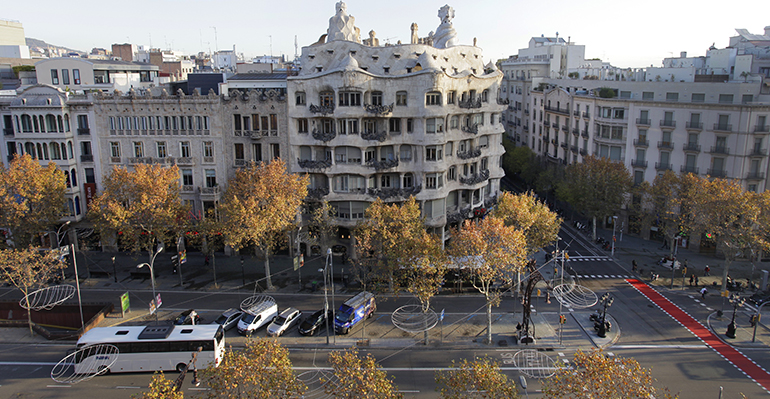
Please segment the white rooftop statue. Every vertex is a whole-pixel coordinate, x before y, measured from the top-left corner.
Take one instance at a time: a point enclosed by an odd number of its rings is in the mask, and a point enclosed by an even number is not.
[[[335,4],[336,13],[329,21],[329,25],[326,41],[338,41],[336,40],[351,41],[360,43],[359,30],[355,25],[355,18],[347,14],[346,9],[346,4],[341,1]]]
[[[433,38],[433,45],[437,48],[449,48],[458,44],[457,33],[453,27],[451,22],[455,15],[454,9],[446,4],[438,11],[438,17],[442,20]]]

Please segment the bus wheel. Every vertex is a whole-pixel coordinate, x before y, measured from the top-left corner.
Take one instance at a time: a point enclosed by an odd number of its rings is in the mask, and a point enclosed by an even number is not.
[[[103,365],[101,366],[99,366],[98,370],[97,375],[105,375],[110,374],[110,369]]]
[[[181,373],[182,372],[185,370],[186,366],[186,364],[184,363],[180,363],[176,365],[176,371]]]

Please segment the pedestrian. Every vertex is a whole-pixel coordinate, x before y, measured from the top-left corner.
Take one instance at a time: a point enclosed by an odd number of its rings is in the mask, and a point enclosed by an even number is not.
[[[550,291],[547,290],[546,293],[546,303],[549,304],[551,303],[550,298]]]
[[[704,276],[709,276],[710,274],[710,267],[707,265],[706,264],[704,271]]]
[[[204,259],[204,267],[208,267],[209,265],[209,257],[207,254]]]
[[[706,287],[704,287],[700,290],[701,296],[702,294],[702,299],[705,299],[705,297],[708,291]]]
[[[694,281],[694,275],[691,274],[689,281],[689,284],[692,288]]]
[[[638,267],[637,264],[636,260],[634,260],[636,259],[632,260],[632,271],[635,272],[636,272]]]
[[[694,281],[695,287],[698,287],[699,285],[698,281],[698,277],[696,274],[694,277]]]

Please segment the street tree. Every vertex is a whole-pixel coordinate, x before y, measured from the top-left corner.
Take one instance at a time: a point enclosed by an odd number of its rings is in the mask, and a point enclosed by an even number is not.
[[[524,233],[512,226],[506,226],[503,220],[493,216],[489,216],[481,220],[466,220],[462,226],[452,231],[452,237],[448,251],[451,256],[450,262],[458,267],[467,280],[471,281],[474,287],[485,296],[487,312],[487,344],[491,343],[492,306],[497,306],[502,295],[501,291],[497,290],[495,283],[510,281],[515,273],[523,271],[526,263],[526,249],[527,245]]]
[[[175,389],[173,381],[166,378],[162,371],[154,374],[150,382],[148,392],[144,392],[140,395],[132,395],[132,398],[141,399],[183,399],[184,397],[183,391],[179,391]]]
[[[582,163],[571,163],[565,170],[565,177],[557,187],[557,196],[561,199],[570,203],[579,211],[593,219],[593,238],[596,238],[597,219],[604,220],[618,211],[625,202],[633,182],[630,172],[622,162],[613,161],[607,158],[587,156]]]
[[[624,358],[616,356],[607,356],[600,350],[585,352],[578,350],[575,354],[571,367],[562,367],[557,369],[555,375],[543,381],[542,391],[547,399],[559,398],[589,399],[598,398],[650,398],[655,397],[676,398],[676,395],[671,395],[666,388],[659,389],[654,387],[655,380],[651,375],[651,371],[640,366],[638,362],[631,358]]]
[[[284,162],[278,159],[267,163],[252,163],[248,166],[237,170],[235,176],[229,181],[218,208],[218,214],[225,244],[233,247],[238,250],[253,245],[263,252],[267,288],[272,290],[272,284],[269,260],[272,252],[292,226],[303,200],[307,195],[308,177],[289,173]]]
[[[453,359],[451,368],[436,371],[435,379],[442,399],[462,399],[466,398],[495,399],[521,398],[514,382],[509,380],[506,375],[501,372],[497,363],[485,357],[469,361],[465,359],[456,363]]]
[[[560,217],[547,206],[536,198],[533,193],[513,194],[509,192],[503,192],[499,195],[497,204],[491,215],[502,219],[507,226],[512,226],[517,230],[523,232],[525,236],[527,257],[532,256],[558,239],[558,233],[562,221]]]
[[[685,181],[687,175],[678,176],[673,172],[669,170],[655,177],[649,192],[649,211],[658,230],[663,236],[665,240],[670,241],[672,254],[675,247],[675,240],[677,235],[681,233],[681,220],[682,218],[681,207],[683,196],[683,181]]]
[[[517,146],[510,140],[504,139],[503,143],[506,151],[503,157],[503,167],[506,171],[506,175],[518,175],[526,184],[530,185],[534,183],[539,169],[537,163],[537,158],[535,153],[529,147],[523,146]]]
[[[183,204],[180,197],[179,170],[176,166],[166,167],[159,165],[137,164],[133,171],[117,166],[103,179],[104,190],[92,200],[88,215],[96,230],[100,232],[102,239],[117,236],[124,246],[133,251],[147,251],[151,259],[158,244],[175,241],[186,230],[188,208]]]
[[[210,389],[206,396],[210,398],[231,398],[235,399],[250,398],[258,399],[279,398],[300,398],[308,388],[297,377],[293,370],[288,350],[275,340],[267,339],[248,339],[244,349],[236,351],[232,349],[225,351],[219,366],[212,365],[200,371],[202,380]]]
[[[376,362],[375,358],[370,354],[361,357],[355,347],[348,350],[329,352],[329,362],[333,369],[334,379],[326,384],[326,393],[335,398],[346,399],[399,399],[403,397],[393,382]]]
[[[56,251],[41,251],[33,247],[19,249],[0,249],[0,275],[5,282],[17,288],[22,292],[27,310],[28,322],[30,334],[34,335],[32,324],[29,293],[45,287],[48,283],[64,266]]]
[[[4,164],[0,164],[0,227],[7,228],[10,234],[0,241],[0,246],[6,246],[8,241],[19,247],[25,247],[34,243],[39,244],[38,238],[40,234],[49,230],[65,215],[66,200],[65,195],[67,178],[53,161],[44,167],[27,153],[22,156],[16,155],[7,168]]]
[[[328,202],[324,200],[311,209],[307,235],[309,244],[318,245],[322,254],[326,254],[328,248],[330,248],[338,234],[339,229],[336,223],[335,210]]]

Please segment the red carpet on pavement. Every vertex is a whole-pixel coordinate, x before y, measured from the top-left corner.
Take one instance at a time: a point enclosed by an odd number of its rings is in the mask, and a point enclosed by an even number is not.
[[[654,303],[662,310],[678,322],[747,376],[758,384],[767,391],[770,392],[770,374],[766,371],[733,347],[724,342],[709,329],[705,327],[691,316],[655,290],[645,283],[637,279],[627,279],[625,280],[644,296]]]

